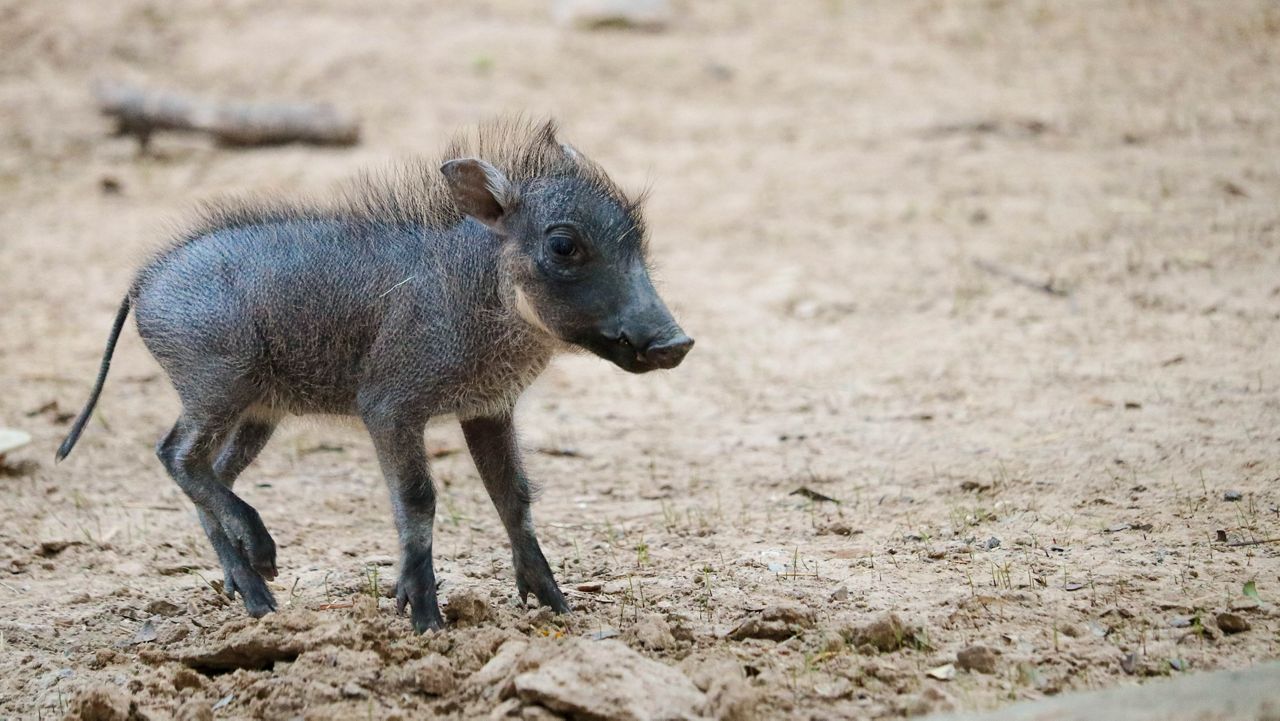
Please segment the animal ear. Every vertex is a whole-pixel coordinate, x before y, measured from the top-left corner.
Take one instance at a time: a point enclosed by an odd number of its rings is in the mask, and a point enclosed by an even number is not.
[[[451,191],[454,201],[461,212],[496,230],[501,220],[516,204],[518,197],[516,189],[501,171],[485,161],[473,158],[449,160],[440,167]]]

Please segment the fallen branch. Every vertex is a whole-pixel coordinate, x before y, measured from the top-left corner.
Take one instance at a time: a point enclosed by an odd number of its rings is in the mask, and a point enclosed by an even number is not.
[[[1069,297],[1068,291],[1053,284],[1052,280],[1041,282],[1018,273],[1001,267],[982,259],[975,258],[972,262],[979,269],[996,276],[1006,279],[1019,285],[1057,297]]]
[[[127,83],[104,81],[95,84],[93,89],[100,112],[117,120],[116,135],[137,137],[141,151],[146,151],[153,133],[164,130],[208,133],[221,145],[240,147],[276,145],[298,142],[320,145],[351,146],[359,141],[359,124],[355,119],[342,114],[329,105],[309,103],[236,103],[214,102],[181,94],[147,90]]]
[[[1280,537],[1247,541],[1240,541],[1230,542],[1226,544],[1229,547],[1238,547],[1276,543],[1280,543]]]

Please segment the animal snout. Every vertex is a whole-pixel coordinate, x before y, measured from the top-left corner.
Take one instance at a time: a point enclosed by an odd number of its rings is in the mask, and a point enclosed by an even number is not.
[[[641,353],[643,359],[657,368],[670,369],[678,366],[694,344],[694,340],[683,333],[678,331],[674,336],[656,339],[648,344]]]

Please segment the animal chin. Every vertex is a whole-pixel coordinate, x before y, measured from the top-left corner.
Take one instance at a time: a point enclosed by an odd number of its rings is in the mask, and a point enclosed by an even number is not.
[[[635,374],[641,374],[657,369],[655,365],[637,355],[633,349],[623,348],[615,344],[610,344],[610,347],[603,351],[592,348],[594,352],[627,372]]]

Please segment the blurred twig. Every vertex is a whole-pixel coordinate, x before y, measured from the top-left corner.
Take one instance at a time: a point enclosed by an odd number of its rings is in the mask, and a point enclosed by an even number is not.
[[[136,137],[142,150],[147,150],[153,132],[165,130],[208,133],[223,145],[245,147],[286,144],[296,142],[324,145],[353,145],[359,141],[359,122],[326,104],[304,103],[268,103],[262,104],[215,102],[182,94],[154,91],[118,81],[99,81],[93,87],[99,110],[117,121],[116,135],[131,135]]]
[[[1051,279],[1043,282],[1030,278],[1015,271],[1009,270],[984,259],[976,258],[971,262],[980,270],[1005,279],[1028,288],[1035,290],[1057,297],[1067,298],[1070,294],[1066,289],[1056,286]]]

